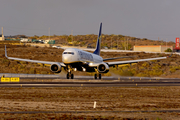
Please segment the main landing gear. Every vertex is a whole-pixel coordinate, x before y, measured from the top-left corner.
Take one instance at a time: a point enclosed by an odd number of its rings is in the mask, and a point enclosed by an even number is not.
[[[98,76],[99,75],[99,79],[101,79],[101,74],[97,74],[95,74],[94,77],[95,80],[96,78],[97,80]]]
[[[70,72],[68,72],[67,75],[67,79],[74,79],[74,74],[73,74]]]

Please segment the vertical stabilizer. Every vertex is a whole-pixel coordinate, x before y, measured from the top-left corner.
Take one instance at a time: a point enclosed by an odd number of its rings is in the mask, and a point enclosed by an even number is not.
[[[99,55],[100,55],[101,43],[101,36],[102,26],[102,22],[100,25],[99,33],[96,46],[96,50],[92,53]]]

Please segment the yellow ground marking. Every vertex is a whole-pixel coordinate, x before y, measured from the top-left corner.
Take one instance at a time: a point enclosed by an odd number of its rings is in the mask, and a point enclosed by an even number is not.
[[[2,75],[1,80],[1,82],[19,82],[20,80],[20,78],[18,77],[3,77]]]
[[[1,80],[1,82],[10,82],[12,80],[10,78],[6,78],[2,77]]]
[[[19,77],[12,77],[11,80],[11,82],[19,82],[20,81]]]

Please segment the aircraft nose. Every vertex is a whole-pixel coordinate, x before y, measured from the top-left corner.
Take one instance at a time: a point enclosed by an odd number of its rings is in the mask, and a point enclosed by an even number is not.
[[[65,55],[63,55],[62,60],[63,62],[68,64],[69,63],[72,61],[72,56],[67,54]]]
[[[70,58],[66,55],[63,55],[62,61],[65,63],[68,63]]]

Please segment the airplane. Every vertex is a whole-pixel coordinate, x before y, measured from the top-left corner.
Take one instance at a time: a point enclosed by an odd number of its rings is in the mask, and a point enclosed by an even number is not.
[[[22,61],[37,63],[48,64],[50,64],[50,70],[55,73],[60,73],[62,70],[63,67],[67,73],[66,78],[69,79],[74,79],[74,75],[73,72],[76,71],[91,72],[95,72],[94,77],[94,79],[97,79],[99,77],[100,80],[101,78],[101,74],[103,73],[107,73],[109,72],[109,68],[115,66],[123,64],[128,64],[146,61],[156,60],[165,59],[168,57],[161,57],[144,59],[132,60],[125,61],[105,62],[108,60],[119,59],[117,58],[113,58],[103,59],[100,55],[101,45],[101,41],[102,23],[100,23],[100,25],[99,34],[97,39],[96,48],[94,52],[92,53],[75,48],[69,48],[63,51],[62,56],[62,62],[41,61],[37,60],[23,59],[19,58],[9,57],[7,56],[6,45],[5,48],[5,55],[8,59]]]

